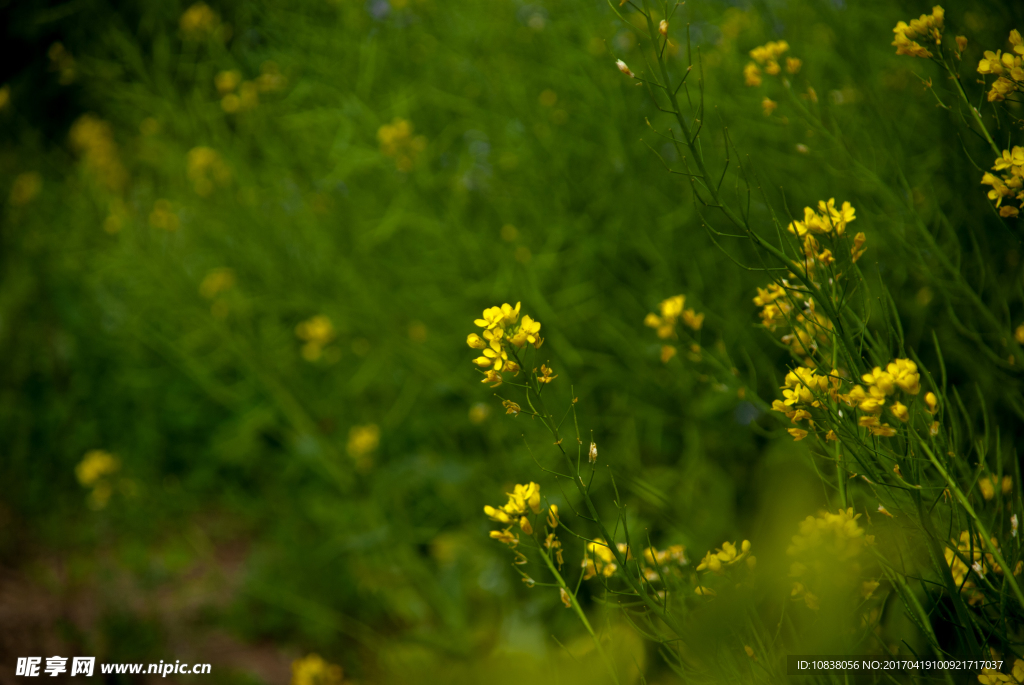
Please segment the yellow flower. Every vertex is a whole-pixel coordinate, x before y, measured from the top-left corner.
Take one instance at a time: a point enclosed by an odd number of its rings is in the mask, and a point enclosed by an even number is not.
[[[668,345],[664,345],[661,349],[660,358],[663,363],[667,363],[671,359],[677,354],[677,349],[673,346]]]
[[[937,411],[937,407],[938,401],[937,396],[932,392],[927,392],[924,399],[928,408],[927,410],[929,413],[934,415]]]
[[[491,538],[508,545],[514,549],[518,543],[518,536],[512,533],[510,528],[498,531],[490,531],[489,535]]]
[[[370,465],[370,458],[379,446],[381,432],[379,427],[375,424],[368,424],[364,425],[357,425],[350,428],[347,445],[347,452],[353,459],[358,467],[364,468]]]
[[[794,441],[800,441],[804,439],[808,436],[808,431],[798,428],[788,428],[787,430],[791,435],[794,439]]]
[[[220,267],[212,270],[205,276],[199,287],[199,292],[205,299],[212,299],[222,292],[232,288],[235,282],[234,272],[230,268]]]
[[[1012,492],[1013,484],[1012,476],[1006,475],[1002,478],[1001,485],[1001,490],[1004,495],[1008,495]]]
[[[76,120],[69,131],[69,140],[74,150],[80,155],[85,166],[103,186],[114,192],[122,191],[128,180],[128,175],[119,158],[118,147],[114,139],[113,130],[110,124],[90,114],[84,114]]]
[[[103,478],[118,471],[121,463],[111,454],[102,450],[91,450],[85,454],[82,460],[75,468],[76,476],[81,485],[88,487],[93,486]]]
[[[180,19],[180,26],[183,36],[186,40],[197,41],[213,35],[221,29],[219,17],[209,6],[201,2],[193,5],[184,12]]]
[[[915,395],[919,393],[920,389],[920,376],[917,369],[916,363],[908,359],[896,359],[887,366],[887,371],[895,382],[898,387],[905,392]]]
[[[324,347],[336,337],[333,326],[329,318],[324,315],[317,315],[297,324],[295,331],[297,337],[305,342],[302,348],[302,356],[308,361],[315,361],[320,358]]]
[[[538,383],[549,383],[553,380],[558,377],[557,374],[553,374],[552,369],[542,364],[540,371],[541,371],[541,375],[537,375],[537,379]]]
[[[419,154],[423,152],[427,146],[426,138],[421,135],[414,137],[412,123],[397,117],[391,124],[385,124],[380,127],[377,134],[382,154],[395,159],[396,167],[399,171],[406,172],[411,171]]]
[[[179,226],[179,220],[177,215],[173,210],[172,204],[166,199],[157,199],[149,216],[149,222],[152,227],[170,231],[176,231]]]
[[[343,672],[340,666],[328,663],[317,654],[312,654],[292,662],[292,678],[289,685],[342,685],[343,679]]]
[[[512,401],[508,400],[504,400],[502,404],[506,409],[506,414],[510,414],[514,416],[521,412],[521,407],[516,403]]]
[[[235,90],[242,81],[242,74],[236,70],[225,70],[218,73],[214,79],[214,83],[219,93],[223,96]]]
[[[866,235],[862,232],[858,232],[854,237],[854,244],[851,250],[851,257],[853,262],[856,263],[864,253],[866,249],[864,245],[866,241]]]
[[[880,424],[882,425],[869,426],[868,429],[871,434],[878,437],[891,437],[896,435],[896,430],[887,423]]]
[[[558,513],[558,509],[557,505],[552,504],[549,508],[548,513],[546,520],[547,524],[550,528],[556,528],[559,523]]]
[[[897,401],[890,408],[891,413],[899,420],[905,423],[909,421],[909,411],[907,407],[901,403]]]
[[[187,174],[197,194],[203,197],[209,196],[217,186],[227,186],[231,179],[231,174],[230,170],[216,151],[208,147],[199,146],[189,151],[187,158]]]
[[[978,482],[979,490],[985,500],[992,500],[995,494],[995,490],[993,482],[994,478],[987,476],[983,476]]]
[[[764,116],[770,116],[775,110],[778,106],[778,103],[774,101],[767,97],[764,97],[761,104]]]
[[[27,204],[37,197],[41,191],[42,187],[42,176],[36,172],[25,172],[20,174],[15,178],[10,191],[9,200],[12,205],[19,206]]]
[[[802,64],[801,60],[797,58],[788,57],[786,60],[786,68],[787,72],[791,74],[795,74],[799,72],[801,68]]]
[[[500,373],[493,370],[487,370],[481,383],[489,384],[491,388],[495,388],[501,385],[503,381],[502,377]]]
[[[472,333],[467,336],[467,343],[470,348],[477,349],[483,349],[488,346],[488,342],[484,340],[478,335],[476,333]]]
[[[485,504],[484,509],[484,514],[494,521],[503,524],[509,524],[513,521],[508,514],[502,508],[495,508]]]
[[[752,87],[760,86],[762,84],[761,71],[759,67],[754,62],[750,62],[743,69],[745,84]]]

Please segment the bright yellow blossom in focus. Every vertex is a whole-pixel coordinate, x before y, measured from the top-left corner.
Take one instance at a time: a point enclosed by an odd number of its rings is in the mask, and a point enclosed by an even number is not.
[[[1024,147],[1016,146],[1009,150],[1004,150],[991,169],[1002,175],[985,172],[981,181],[982,185],[988,185],[992,188],[988,193],[988,198],[994,202],[1001,216],[1008,218],[1019,216],[1019,208],[1008,204],[1003,205],[1004,201],[1016,200],[1020,203],[1020,207],[1024,209]]]
[[[293,661],[291,666],[292,674],[290,685],[343,685],[343,671],[340,666],[326,662],[323,658],[316,654],[311,654],[303,658]]]
[[[738,551],[735,544],[727,541],[723,543],[722,547],[713,552],[708,552],[697,567],[696,571],[710,570],[717,574],[723,574],[725,568],[734,565],[748,557],[751,549],[751,544],[749,540],[743,540]]]

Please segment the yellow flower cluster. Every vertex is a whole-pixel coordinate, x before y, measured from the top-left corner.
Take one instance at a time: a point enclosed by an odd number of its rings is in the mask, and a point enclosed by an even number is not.
[[[944,552],[945,560],[950,567],[954,582],[970,605],[974,605],[983,601],[984,597],[970,578],[972,572],[982,576],[991,572],[1002,574],[1002,568],[995,561],[992,554],[984,553],[983,540],[977,534],[971,535],[968,531],[964,531],[960,534],[959,541],[953,541],[953,547],[947,547]],[[998,542],[997,538],[991,538],[991,543],[998,548]]]
[[[111,454],[102,450],[91,450],[85,454],[82,460],[75,468],[76,477],[81,485],[91,489],[88,500],[89,506],[94,509],[101,509],[106,506],[112,494],[113,490],[109,477],[120,469],[120,462]]]
[[[855,561],[865,547],[874,544],[874,536],[868,535],[856,521],[860,516],[851,508],[836,513],[820,512],[818,516],[809,516],[799,524],[799,533],[793,536],[791,545],[787,548],[787,555],[795,559],[790,568],[790,577],[794,578],[791,594],[794,599],[802,599],[808,608],[816,610],[820,607],[818,597],[807,588],[823,581],[837,582],[843,574],[855,579],[861,572],[859,564]],[[860,585],[863,596],[869,597],[878,586],[877,582],[867,582]]]
[[[944,23],[944,9],[940,6],[935,6],[931,15],[922,15],[917,19],[910,20],[909,26],[906,22],[900,21],[893,30],[894,36],[893,46],[897,47],[896,54],[925,58],[932,58],[932,53],[914,40],[918,38],[933,39],[936,45],[941,44],[942,34]]]
[[[155,200],[153,208],[149,216],[149,224],[153,227],[172,232],[179,228],[179,219],[177,213],[174,211],[172,203],[166,199],[163,198]]]
[[[1024,684],[1024,660],[1016,659],[1014,662],[1011,673],[1007,674],[991,669],[983,669],[981,674],[978,675],[978,682],[982,685],[1019,685]]]
[[[526,515],[528,511],[538,515],[541,510],[540,486],[533,481],[526,485],[516,484],[512,493],[506,493],[509,499],[505,505],[496,508],[488,505],[484,507],[484,514],[493,521],[507,526],[502,530],[491,531],[490,537],[506,544],[513,548],[518,544],[518,535],[511,532],[513,526],[517,525],[528,535],[533,534],[533,528]],[[555,523],[551,527],[557,526],[557,507],[553,507],[549,513],[549,523]],[[555,542],[554,538],[549,538],[550,543]]]
[[[809,233],[820,234],[833,234],[840,237],[845,231],[847,224],[855,220],[855,208],[848,202],[844,202],[840,208],[836,209],[834,197],[826,201],[818,201],[818,212],[810,207],[804,207],[804,221],[793,221],[788,226],[788,231],[802,238]]]
[[[539,335],[541,324],[527,315],[520,317],[521,302],[513,307],[506,303],[500,306],[491,307],[483,311],[482,318],[476,319],[474,323],[483,330],[482,337],[474,332],[467,336],[467,343],[470,348],[482,351],[482,355],[473,360],[474,364],[483,369],[487,369],[483,382],[495,388],[503,383],[502,372],[510,372],[516,376],[520,370],[520,366],[515,360],[509,358],[509,352],[515,357],[517,350],[529,344],[538,349],[543,343],[543,339]],[[547,367],[543,366],[537,381],[547,383],[556,378]]]
[[[1014,29],[1009,36],[1009,41],[1012,46],[1012,51],[1003,54],[1001,50],[984,52],[984,58],[979,61],[977,72],[984,75],[994,75],[998,78],[992,85],[987,97],[990,102],[1003,100],[1009,95],[1018,90],[1024,90],[1024,40],[1018,30]]]
[[[1003,206],[1003,201],[1011,198],[1020,202],[1024,210],[1024,147],[1016,146],[1009,150],[1004,150],[1001,157],[996,160],[992,169],[1000,175],[987,172],[983,175],[981,183],[993,187],[988,193],[988,199],[995,201],[1001,216],[1008,218],[1018,216],[1020,212],[1018,208],[1008,204]]]
[[[305,657],[292,662],[292,677],[289,685],[343,685],[343,671],[341,667],[335,664],[330,664],[317,654],[311,654]]]
[[[676,327],[680,322],[694,331],[698,331],[702,328],[705,315],[696,313],[694,309],[685,309],[686,296],[681,294],[666,299],[659,304],[660,315],[650,312],[643,321],[646,326],[656,329],[658,337],[664,340],[678,337]],[[675,347],[670,345],[663,345],[661,353],[661,361],[665,362],[674,357],[677,351]]]
[[[817,351],[819,343],[826,343],[830,340],[829,333],[832,329],[832,323],[827,317],[817,312],[815,303],[803,287],[790,284],[787,279],[782,279],[781,284],[771,283],[766,289],[758,288],[758,294],[753,300],[754,304],[762,308],[759,314],[762,323],[769,331],[776,331],[780,326],[790,328],[791,332],[783,335],[780,340],[789,347],[793,355],[804,358]]]
[[[586,551],[582,565],[584,569],[584,580],[588,580],[598,575],[610,578],[618,569],[614,554],[606,541],[602,538],[597,538],[585,546]],[[628,560],[633,558],[625,543],[618,543],[617,548],[619,552],[626,555]]]
[[[798,367],[787,374],[783,390],[784,400],[774,399],[772,409],[786,415],[797,427],[789,428],[788,431],[796,441],[802,440],[808,436],[808,431],[799,427],[799,421],[808,420],[808,427],[813,429],[814,422],[809,409],[821,406],[821,398],[827,394],[834,399],[839,385],[838,372],[833,371],[831,377],[816,374],[812,369],[805,367]]]
[[[385,155],[394,159],[398,170],[403,172],[407,172],[412,170],[419,155],[426,149],[427,143],[426,139],[423,135],[414,136],[412,124],[408,121],[397,117],[391,124],[382,125],[378,130],[377,135],[381,151]]]
[[[762,46],[758,46],[750,51],[750,56],[754,61],[748,63],[744,68],[744,79],[747,86],[760,86],[762,82],[762,71],[770,75],[779,75],[782,70],[780,63],[781,56],[790,49],[787,41],[781,40],[779,41],[771,41]],[[795,74],[800,70],[802,63],[800,59],[790,57],[786,59],[786,71],[791,74]]]
[[[311,362],[317,361],[322,355],[324,347],[334,339],[335,333],[330,319],[324,315],[317,315],[298,324],[295,330],[296,336],[304,342],[301,352],[304,359]]]
[[[756,558],[750,555],[751,545],[750,540],[743,540],[738,551],[735,544],[727,541],[723,543],[722,547],[713,552],[709,551],[696,568],[697,571],[709,570],[720,575],[724,573],[726,568],[737,564],[745,559],[748,567],[753,568],[756,564]]]
[[[669,571],[675,575],[680,575],[680,568],[688,563],[683,545],[670,545],[666,550],[658,550],[654,547],[649,547],[644,550],[642,557],[644,563],[641,568],[646,579],[650,582],[662,580]]]
[[[81,156],[85,165],[96,177],[102,185],[115,192],[120,192],[127,183],[128,175],[120,160],[117,147],[110,124],[90,114],[85,114],[78,118],[71,127],[69,137],[72,146]]]
[[[179,22],[182,36],[185,40],[194,41],[199,41],[212,37],[226,39],[226,30],[222,25],[219,17],[207,4],[200,2],[189,7],[182,15]]]
[[[187,157],[187,176],[192,183],[196,193],[203,197],[209,196],[217,186],[227,186],[231,179],[231,174],[230,170],[216,151],[209,147],[201,146],[189,151]]]
[[[994,498],[997,485],[998,485],[1003,495],[1008,495],[1012,492],[1013,484],[1012,476],[1007,475],[1003,476],[1002,480],[998,481],[995,475],[981,477],[978,482],[978,488],[985,500],[991,500]]]
[[[892,437],[897,431],[887,423],[880,423],[880,417],[889,397],[901,392],[911,395],[917,395],[920,391],[920,375],[914,361],[907,359],[897,359],[887,365],[885,370],[877,366],[869,373],[862,375],[862,380],[868,389],[856,384],[848,393],[837,396],[849,406],[854,407],[864,413],[858,420],[858,425],[868,428],[872,435],[883,437]],[[896,399],[889,407],[890,413],[900,421],[906,423],[910,417],[909,411],[906,405]],[[929,413],[934,413],[937,399],[932,392],[925,397]]]
[[[284,89],[288,83],[285,76],[281,74],[278,65],[271,61],[266,61],[261,66],[261,75],[252,81],[244,81],[240,72],[236,70],[228,70],[219,72],[214,79],[215,86],[222,97],[221,106],[225,112],[231,114],[251,110],[259,104],[259,94],[274,92]]]

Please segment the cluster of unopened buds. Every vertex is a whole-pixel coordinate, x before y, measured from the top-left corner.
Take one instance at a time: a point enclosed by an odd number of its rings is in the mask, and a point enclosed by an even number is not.
[[[513,307],[507,303],[500,306],[494,306],[483,311],[482,318],[475,320],[475,324],[483,329],[482,334],[472,333],[467,337],[467,344],[472,348],[483,352],[472,362],[482,369],[486,369],[482,382],[494,387],[501,385],[504,371],[517,375],[522,368],[515,358],[517,351],[528,345],[538,348],[544,343],[539,334],[541,324],[527,315],[520,317],[520,302]],[[539,382],[547,383],[554,378],[549,368],[544,366],[539,375]]]

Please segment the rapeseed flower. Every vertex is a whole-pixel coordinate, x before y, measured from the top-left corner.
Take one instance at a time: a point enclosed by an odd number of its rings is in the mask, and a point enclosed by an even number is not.
[[[696,332],[702,328],[705,315],[702,313],[698,314],[694,309],[685,309],[686,296],[681,294],[663,300],[659,305],[660,314],[649,313],[643,321],[646,326],[656,329],[659,338],[666,339],[678,337],[676,331],[677,323],[681,323]],[[663,361],[667,361],[665,352],[663,351]],[[674,351],[666,356],[670,358],[674,355]]]
[[[502,383],[502,372],[509,372],[515,375],[521,370],[518,362],[509,356],[528,344],[538,348],[544,343],[539,334],[541,324],[525,314],[520,320],[521,302],[513,306],[506,304],[485,309],[480,318],[475,320],[475,324],[482,329],[482,335],[473,332],[467,336],[466,342],[470,348],[483,351],[481,355],[471,361],[482,369],[486,369],[482,382],[496,387]],[[539,383],[549,383],[557,377],[547,365],[542,365],[540,374],[534,369],[534,375]]]
[[[413,126],[409,121],[396,117],[391,124],[384,124],[378,130],[377,135],[382,154],[395,160],[396,168],[402,172],[408,172],[412,170],[418,157],[427,148],[427,139],[421,135],[413,135]]]
[[[933,39],[936,45],[941,43],[942,33],[944,22],[944,9],[940,6],[935,6],[931,15],[922,14],[920,18],[911,20],[909,24],[900,20],[893,30],[894,36],[893,46],[897,47],[896,54],[925,58],[932,58],[932,53],[913,39],[920,38]]]
[[[217,152],[209,147],[202,146],[191,149],[187,156],[187,175],[196,193],[203,197],[209,196],[217,186],[225,186],[231,181],[231,171]]]
[[[1003,205],[1003,201],[1014,200],[1020,202],[1020,206],[1024,209],[1024,147],[1015,146],[1010,150],[1003,150],[1001,157],[997,158],[992,169],[1000,174],[984,173],[981,181],[982,185],[989,185],[988,198],[994,202],[1001,216],[1009,218],[1018,216],[1019,209],[1009,204]]]
[[[292,674],[290,685],[343,685],[343,671],[340,666],[329,663],[317,654],[311,654],[303,658],[293,661],[291,666]]]
[[[332,323],[328,317],[321,314],[312,317],[298,324],[295,330],[297,337],[304,341],[302,352],[303,358],[311,362],[316,361],[322,356],[323,348],[334,339],[335,335]]]
[[[736,564],[748,557],[751,549],[751,544],[749,540],[743,540],[738,551],[735,544],[727,541],[723,543],[722,547],[713,552],[709,551],[696,568],[697,571],[710,570],[719,575],[723,573],[725,568]]]

